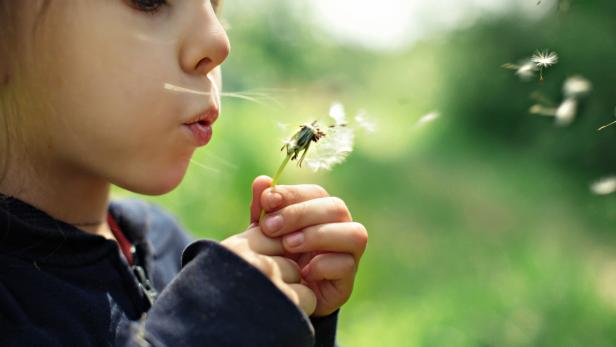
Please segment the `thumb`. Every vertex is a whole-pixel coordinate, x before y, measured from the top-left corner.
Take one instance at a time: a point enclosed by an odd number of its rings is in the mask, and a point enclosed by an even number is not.
[[[252,184],[252,200],[250,206],[250,223],[259,223],[260,212],[262,207],[261,202],[261,196],[264,190],[270,187],[272,182],[272,178],[264,175],[255,178]]]

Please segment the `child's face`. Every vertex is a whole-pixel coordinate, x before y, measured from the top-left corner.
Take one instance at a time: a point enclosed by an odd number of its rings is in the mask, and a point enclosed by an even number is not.
[[[145,13],[142,8],[165,2],[150,0],[52,0],[44,16],[37,23],[35,10],[28,11],[20,25],[19,42],[32,42],[18,86],[28,93],[28,106],[22,112],[19,126],[25,134],[30,153],[68,169],[106,180],[133,191],[148,194],[162,194],[174,188],[181,180],[196,146],[193,135],[184,123],[201,113],[221,107],[218,91],[221,83],[220,66],[230,52],[228,38],[208,0],[170,0],[168,5],[162,5],[156,13]],[[165,83],[213,94],[205,96],[164,89]]]

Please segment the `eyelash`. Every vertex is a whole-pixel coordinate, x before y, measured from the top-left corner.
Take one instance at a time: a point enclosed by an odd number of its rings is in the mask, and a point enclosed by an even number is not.
[[[167,0],[130,0],[133,5],[139,10],[145,12],[149,14],[154,14],[158,12],[162,6],[164,6],[168,5],[168,4]]]
[[[154,14],[158,12],[162,6],[170,5],[167,0],[130,0],[134,6],[135,6],[141,11],[145,12],[149,14]],[[220,9],[220,0],[210,0],[215,12],[218,14]]]

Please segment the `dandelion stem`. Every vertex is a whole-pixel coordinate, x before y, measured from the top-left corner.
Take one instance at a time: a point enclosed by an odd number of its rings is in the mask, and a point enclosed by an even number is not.
[[[273,187],[276,185],[280,178],[284,169],[288,163],[291,157],[291,155],[287,155],[281,164],[276,173],[273,179],[271,186]]]
[[[273,178],[273,180],[271,184],[271,187],[275,187],[281,176],[292,155],[293,154],[288,154],[283,161],[279,167],[276,173]],[[259,220],[259,224],[265,214],[265,211],[262,207],[261,210]]]

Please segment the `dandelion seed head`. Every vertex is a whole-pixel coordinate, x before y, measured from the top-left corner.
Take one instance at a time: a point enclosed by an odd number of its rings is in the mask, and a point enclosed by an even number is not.
[[[326,131],[326,135],[306,154],[305,162],[312,171],[317,171],[322,169],[329,170],[335,165],[343,162],[352,151],[353,150],[354,136],[353,129],[348,127],[331,127]]]
[[[558,53],[551,51],[545,50],[543,51],[536,51],[531,57],[531,62],[536,64],[539,68],[546,68],[557,63],[558,61]]]
[[[566,98],[571,98],[580,97],[588,93],[592,88],[592,83],[587,79],[579,75],[575,75],[566,79],[563,85],[563,92]]]
[[[577,110],[577,100],[573,98],[566,98],[558,107],[555,112],[556,124],[560,126],[566,126],[572,123],[575,117]]]
[[[290,148],[293,148],[297,146],[297,140],[293,138],[288,138],[290,139],[284,139],[282,142],[284,147],[285,146],[286,146]]]
[[[590,187],[591,192],[597,195],[605,195],[610,194],[616,192],[616,176],[610,176],[598,180],[592,183]]]

